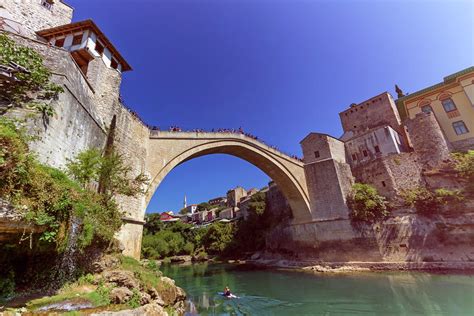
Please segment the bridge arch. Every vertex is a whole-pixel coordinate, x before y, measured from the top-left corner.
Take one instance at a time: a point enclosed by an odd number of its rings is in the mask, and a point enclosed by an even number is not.
[[[279,187],[291,206],[295,223],[311,220],[308,192],[302,162],[286,155],[254,139],[241,134],[229,133],[218,133],[172,132],[152,131],[149,138],[147,161],[147,169],[152,179],[146,194],[146,204],[148,204],[157,188],[168,173],[176,167],[185,162],[198,157],[213,154],[228,154],[243,159],[257,167],[269,176]]]

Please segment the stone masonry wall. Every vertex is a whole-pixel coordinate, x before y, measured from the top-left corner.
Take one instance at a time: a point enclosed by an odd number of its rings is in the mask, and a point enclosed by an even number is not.
[[[67,161],[85,149],[94,147],[101,148],[105,145],[106,133],[105,127],[99,123],[98,115],[94,111],[94,105],[90,97],[92,93],[85,78],[83,77],[74,61],[67,51],[19,36],[8,34],[19,44],[31,47],[44,56],[45,65],[53,71],[52,81],[64,87],[64,93],[60,94],[58,100],[52,101],[56,114],[46,122],[38,115],[29,121],[29,126],[41,139],[31,144],[31,148],[38,153],[39,159],[43,162],[62,169]],[[16,110],[9,114],[21,117],[33,112],[22,110]]]
[[[405,122],[412,145],[415,151],[419,156],[419,161],[423,164],[429,167],[436,167],[441,163],[450,158],[450,151],[449,144],[438,123],[434,114],[421,112],[416,115],[416,117]]]
[[[41,5],[42,0],[0,0],[0,6],[2,6],[8,10],[14,20],[22,24],[30,37],[36,38],[35,32],[41,30],[71,23],[73,12],[73,8],[60,1],[55,1],[51,9],[49,9]]]
[[[117,118],[115,145],[117,150],[125,156],[127,161],[132,167],[134,176],[142,172],[147,173],[145,165],[149,135],[149,129],[120,103],[118,99],[117,72],[102,76],[101,89],[95,91],[90,83],[83,75],[68,52],[62,49],[50,46],[44,43],[16,35],[8,34],[18,43],[33,48],[44,56],[45,65],[53,71],[53,81],[64,86],[65,90],[54,103],[56,114],[46,122],[37,117],[29,121],[29,125],[42,139],[31,146],[39,155],[41,161],[60,168],[64,167],[68,158],[72,158],[79,152],[92,147],[103,148],[106,140],[108,127],[114,114]],[[146,205],[145,198],[141,196],[137,198],[119,197],[117,200],[121,208],[125,212],[126,222],[118,236],[122,242],[125,249],[124,253],[139,258],[142,229],[141,221],[143,221]],[[9,114],[26,117],[29,112],[25,110],[16,110]]]
[[[402,190],[417,187],[424,184],[422,172],[422,166],[419,162],[417,153],[400,153],[378,158],[365,164],[355,167],[351,170],[357,182],[370,184],[376,188],[380,194],[389,198],[395,198],[400,194]]]
[[[352,176],[349,164],[339,162],[332,159],[328,159],[310,164],[305,164],[304,169],[307,183],[311,206],[312,215],[314,219],[323,219],[348,218],[349,212],[346,203],[346,197],[349,192],[352,185]]]

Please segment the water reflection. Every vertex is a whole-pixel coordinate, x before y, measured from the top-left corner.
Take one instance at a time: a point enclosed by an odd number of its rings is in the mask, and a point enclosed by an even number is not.
[[[162,272],[176,280],[177,284],[185,289],[190,300],[188,307],[189,315],[364,315],[368,314],[401,315],[423,314],[428,315],[471,315],[474,310],[474,280],[472,276],[464,275],[436,275],[424,273],[410,273],[406,272],[394,273],[322,274],[312,274],[292,271],[264,270],[246,266],[203,263],[187,266],[164,266]],[[228,299],[216,294],[228,285],[240,299]]]

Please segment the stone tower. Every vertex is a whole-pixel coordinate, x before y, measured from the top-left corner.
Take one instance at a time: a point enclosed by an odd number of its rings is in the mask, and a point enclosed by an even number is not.
[[[346,156],[344,142],[325,134],[315,133],[311,133],[301,141],[304,159],[304,168],[308,189],[312,215],[313,219],[320,220],[338,219],[339,218],[347,219],[349,216],[349,211],[346,204],[346,196],[350,191],[353,181],[351,170],[346,161]]]
[[[426,166],[435,167],[450,157],[450,151],[449,144],[435,116],[432,112],[427,113],[423,112],[419,112],[413,119],[406,120],[405,124],[407,128],[408,134],[412,147],[418,155],[420,162]]]

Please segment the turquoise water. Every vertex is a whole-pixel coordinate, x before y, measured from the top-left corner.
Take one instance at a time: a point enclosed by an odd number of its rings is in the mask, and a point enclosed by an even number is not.
[[[206,263],[184,266],[168,265],[161,268],[165,275],[175,279],[176,283],[185,290],[190,301],[188,315],[361,315],[474,315],[474,277],[469,275],[444,275],[423,273],[399,272],[336,274],[316,274],[303,272],[263,269],[241,265],[215,264]],[[240,297],[239,299],[226,299],[216,293],[222,291],[225,286],[229,286],[234,294]]]

